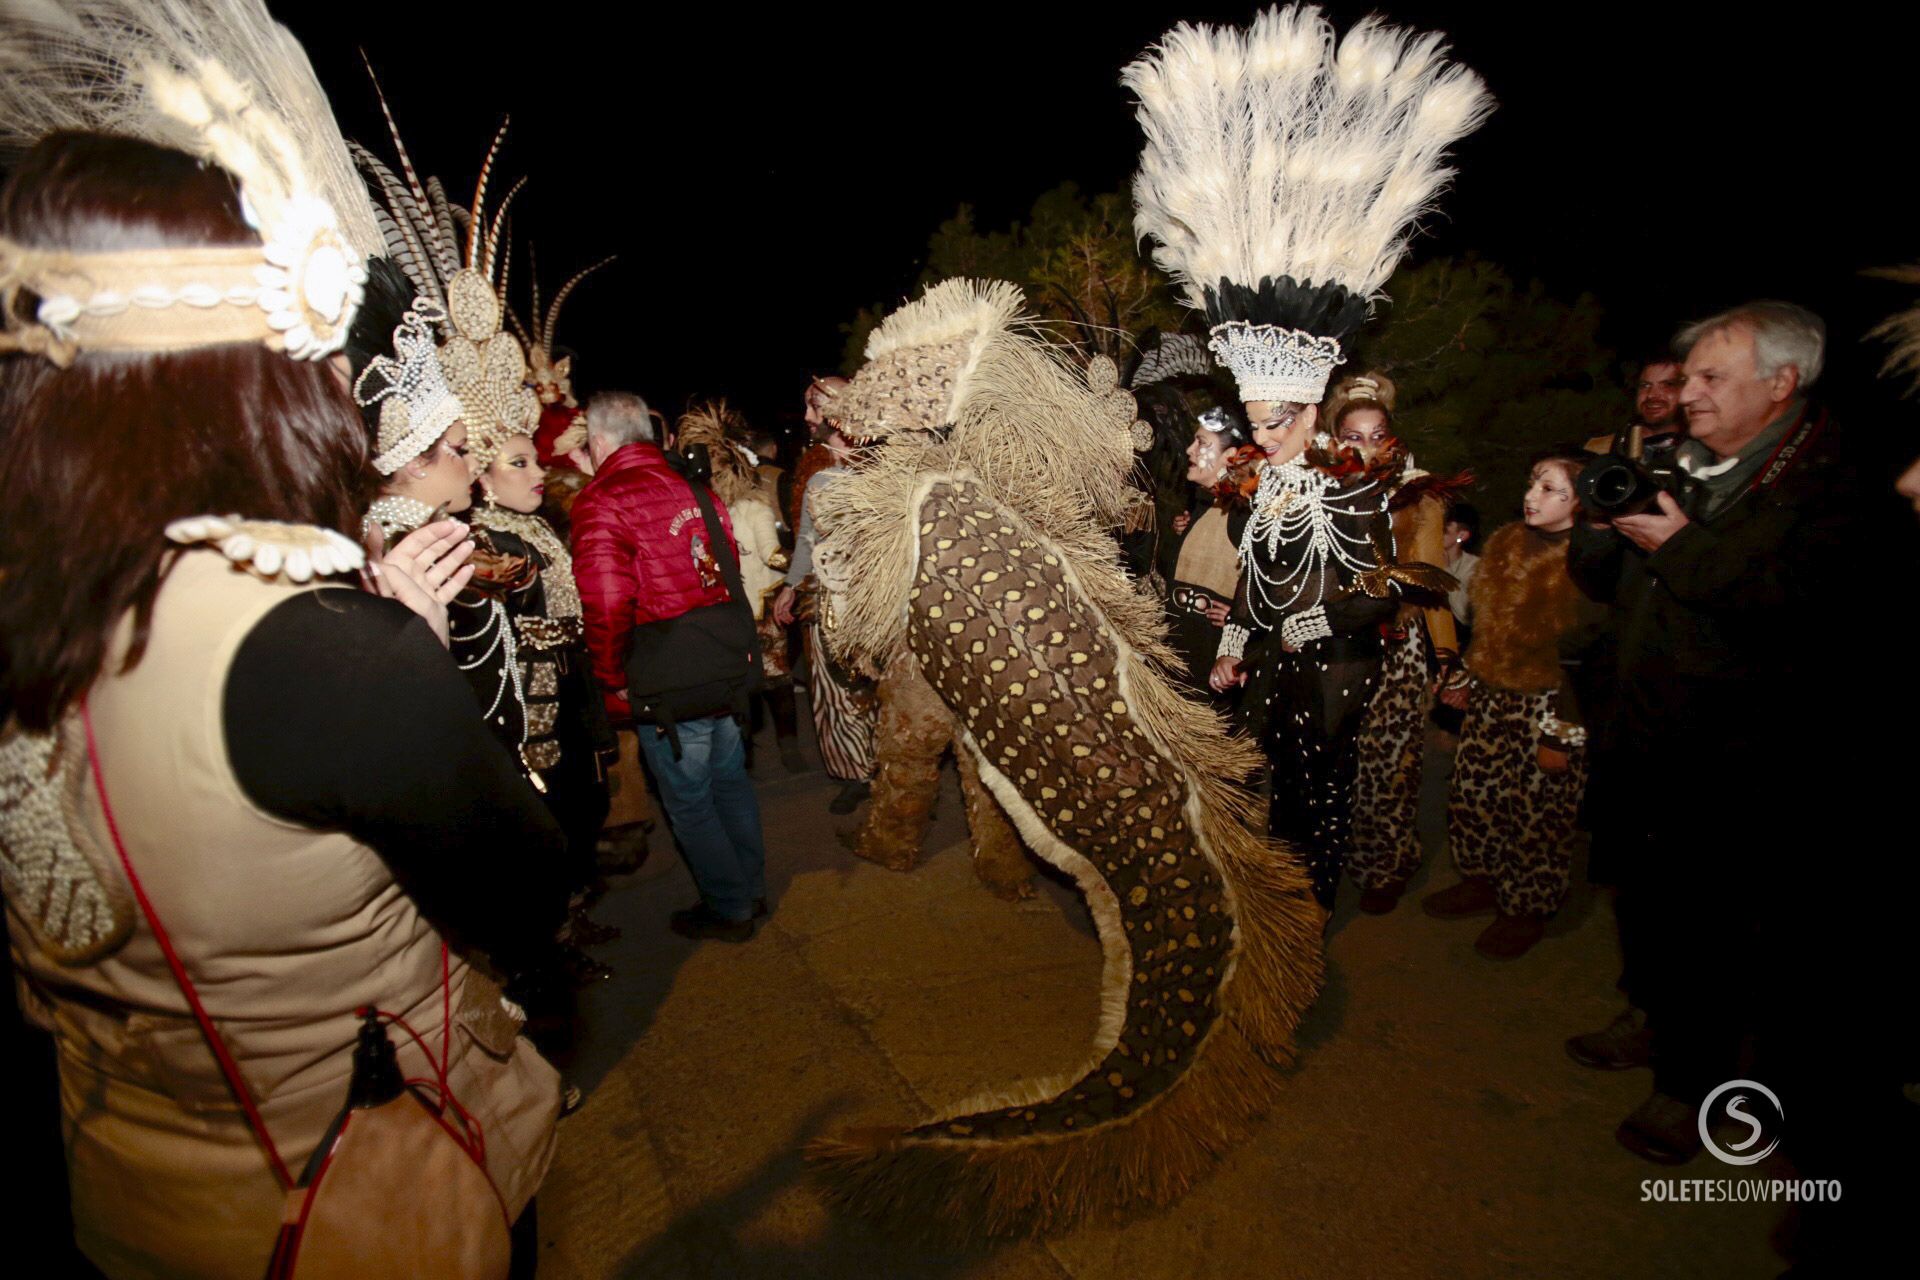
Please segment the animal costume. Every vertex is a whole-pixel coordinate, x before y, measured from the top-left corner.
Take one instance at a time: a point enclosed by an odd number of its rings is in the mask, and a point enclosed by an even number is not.
[[[1598,625],[1601,609],[1583,596],[1567,569],[1567,534],[1543,534],[1514,522],[1490,537],[1472,585],[1475,632],[1465,660],[1472,684],[1448,802],[1449,847],[1462,876],[1490,878],[1500,910],[1510,916],[1551,916],[1563,902],[1570,880],[1574,821],[1585,782],[1588,755],[1574,697],[1563,679],[1561,656],[1564,647],[1581,648],[1581,638]],[[1544,743],[1568,753],[1569,768],[1549,774],[1537,764],[1536,748]]]
[[[1168,673],[1160,603],[1120,571],[1111,534],[1128,499],[1134,411],[1110,361],[1098,357],[1084,374],[1035,333],[1014,285],[950,280],[892,314],[870,336],[866,363],[833,404],[847,431],[872,442],[853,469],[816,495],[822,631],[835,650],[886,665],[908,652],[955,719],[959,744],[1034,852],[1073,876],[1087,897],[1105,952],[1103,1015],[1086,1063],[1060,1077],[995,1088],[915,1127],[849,1133],[813,1146],[848,1201],[961,1233],[1007,1234],[1063,1227],[1087,1213],[1162,1205],[1180,1196],[1274,1098],[1296,1024],[1320,982],[1319,917],[1296,859],[1254,833],[1248,802],[1232,783],[1256,762],[1207,706],[1185,699]]]
[[[1346,339],[1359,326],[1404,252],[1410,225],[1446,181],[1445,149],[1480,122],[1493,105],[1476,75],[1443,59],[1442,37],[1393,29],[1367,18],[1339,39],[1316,7],[1294,5],[1266,11],[1245,32],[1181,25],[1125,72],[1147,140],[1135,185],[1136,230],[1156,240],[1155,259],[1211,324],[1209,347],[1233,375],[1245,402],[1270,404],[1278,416],[1321,401]],[[1252,676],[1246,702],[1265,713],[1272,792],[1268,829],[1306,851],[1319,900],[1330,909],[1350,839],[1359,728],[1379,675],[1381,626],[1396,610],[1377,545],[1391,478],[1329,448],[1323,435],[1299,456],[1263,467],[1238,549],[1243,569],[1239,598],[1218,650]]]
[[[857,856],[896,871],[913,869],[938,795],[941,761],[950,748],[954,751],[972,843],[973,866],[980,879],[996,896],[1011,901],[1033,896],[1032,873],[1018,836],[981,778],[974,757],[958,741],[959,725],[921,670],[910,649],[902,648],[892,657],[876,683],[875,757],[877,762],[870,804],[850,847]]]

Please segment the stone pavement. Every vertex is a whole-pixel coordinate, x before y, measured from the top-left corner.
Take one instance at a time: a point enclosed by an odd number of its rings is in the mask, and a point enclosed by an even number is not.
[[[1650,1089],[1646,1071],[1604,1074],[1575,1067],[1561,1049],[1565,1035],[1603,1025],[1617,1010],[1611,908],[1582,888],[1542,945],[1518,961],[1496,965],[1471,950],[1482,921],[1439,922],[1417,910],[1421,891],[1454,878],[1444,859],[1432,859],[1399,910],[1383,918],[1354,915],[1351,884],[1331,938],[1328,986],[1301,1029],[1302,1057],[1264,1124],[1180,1204],[1125,1224],[1094,1222],[1064,1236],[944,1254],[831,1209],[798,1153],[806,1140],[847,1123],[916,1122],[984,1086],[1057,1071],[1080,1061],[1096,1020],[1100,952],[1078,897],[1063,881],[1019,906],[998,902],[972,880],[952,770],[922,866],[903,875],[854,860],[835,837],[857,821],[826,814],[831,785],[822,774],[785,775],[769,742],[755,768],[769,841],[772,917],[749,944],[687,943],[667,931],[667,915],[694,895],[662,829],[642,871],[621,881],[595,912],[627,935],[599,952],[619,973],[582,1000],[582,1031],[567,1070],[591,1092],[585,1109],[562,1124],[560,1153],[539,1202],[545,1280],[615,1277],[846,1277],[864,1280],[1210,1279],[1216,1277],[1766,1277],[1783,1268],[1767,1243],[1779,1211],[1768,1205],[1641,1203],[1641,1180],[1670,1175],[1621,1151],[1610,1133]],[[1733,1174],[1705,1155],[1679,1174],[1707,1178]]]

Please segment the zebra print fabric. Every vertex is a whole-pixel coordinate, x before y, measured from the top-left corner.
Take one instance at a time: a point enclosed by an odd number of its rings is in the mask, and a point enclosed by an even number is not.
[[[858,677],[833,664],[820,639],[817,625],[809,625],[806,631],[810,684],[810,698],[818,749],[829,776],[842,781],[865,781],[875,773],[874,735],[875,700],[872,682]]]

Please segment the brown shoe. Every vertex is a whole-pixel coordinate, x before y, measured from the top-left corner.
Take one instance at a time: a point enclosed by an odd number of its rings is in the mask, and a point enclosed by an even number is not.
[[[1569,1038],[1565,1043],[1568,1054],[1581,1065],[1600,1070],[1624,1070],[1650,1065],[1652,1034],[1645,1012],[1630,1006],[1602,1030]]]
[[[1494,960],[1508,960],[1518,958],[1532,948],[1544,935],[1546,917],[1534,915],[1510,915],[1504,912],[1498,912],[1495,919],[1476,940],[1475,949],[1482,955]]]
[[[1703,1145],[1698,1128],[1697,1107],[1656,1091],[1618,1126],[1615,1138],[1631,1152],[1655,1163],[1672,1166],[1685,1164],[1700,1153]]]
[[[1428,915],[1444,919],[1463,918],[1486,914],[1494,911],[1496,906],[1494,890],[1490,879],[1483,877],[1466,877],[1453,886],[1428,895],[1421,901],[1422,910]]]
[[[1396,908],[1407,887],[1406,881],[1398,881],[1383,887],[1364,889],[1358,901],[1358,909],[1365,914],[1381,915],[1389,913]]]

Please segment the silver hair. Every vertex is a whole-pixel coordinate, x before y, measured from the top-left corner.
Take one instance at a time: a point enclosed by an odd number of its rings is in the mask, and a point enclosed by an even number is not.
[[[1784,301],[1766,300],[1748,303],[1685,326],[1675,338],[1675,348],[1684,356],[1704,337],[1732,328],[1745,328],[1753,334],[1756,374],[1762,378],[1771,378],[1789,364],[1798,371],[1798,389],[1805,390],[1816,382],[1824,366],[1826,327],[1820,317],[1805,308]]]
[[[623,391],[601,391],[592,396],[585,407],[590,435],[597,436],[617,447],[636,442],[656,443],[656,433],[649,406],[640,395]]]

